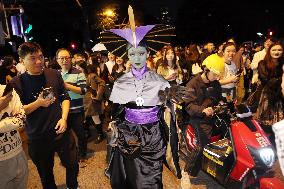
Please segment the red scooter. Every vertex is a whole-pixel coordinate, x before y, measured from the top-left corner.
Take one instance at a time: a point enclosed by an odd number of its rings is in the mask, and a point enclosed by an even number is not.
[[[273,177],[271,169],[275,162],[276,154],[274,149],[258,122],[252,119],[251,112],[230,113],[227,103],[225,104],[214,108],[214,115],[217,119],[210,143],[203,148],[202,165],[202,170],[213,178],[219,183],[227,188],[242,188],[279,189],[284,189],[284,184],[278,179]],[[197,148],[197,141],[194,129],[190,122],[182,124],[181,129],[180,155],[183,160],[188,161],[188,155]],[[225,126],[227,132],[222,134],[219,132],[221,125]],[[230,119],[221,118],[225,115]]]

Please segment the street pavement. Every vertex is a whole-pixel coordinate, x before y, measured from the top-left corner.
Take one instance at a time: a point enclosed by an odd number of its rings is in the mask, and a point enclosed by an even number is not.
[[[88,143],[88,155],[87,166],[83,168],[80,168],[78,179],[80,189],[111,189],[110,184],[108,178],[104,175],[104,171],[107,165],[106,162],[106,140],[105,140],[99,144],[94,144],[94,138],[91,138]],[[191,182],[192,189],[221,189],[223,188],[206,175],[204,173],[200,173],[197,178],[191,178]],[[64,168],[60,163],[58,156],[56,154],[55,159],[54,171],[55,179],[58,189],[66,189],[65,178],[66,173]],[[29,174],[28,181],[28,189],[42,189],[40,179],[35,166],[28,157]],[[163,173],[163,181],[164,189],[180,189],[180,180],[178,179],[164,166]],[[24,142],[24,149],[27,153],[27,143],[25,135],[23,138]],[[92,136],[95,136],[95,132],[92,128]]]
[[[88,143],[88,157],[87,166],[83,168],[80,168],[78,179],[80,189],[111,189],[110,184],[108,178],[104,175],[104,171],[107,165],[106,162],[106,140],[105,140],[99,144],[94,144],[94,138],[93,136]],[[225,189],[217,183],[203,172],[200,172],[198,176],[194,178],[190,178],[191,182],[191,189]],[[55,179],[58,189],[66,189],[65,178],[66,173],[64,167],[59,163],[61,162],[56,154],[55,158],[55,162],[54,171]],[[42,188],[39,176],[37,172],[36,168],[30,159],[28,161],[29,170],[28,185],[28,189],[40,189]],[[180,189],[180,180],[178,179],[164,166],[163,175],[163,181],[164,189]],[[277,163],[276,168],[276,175],[283,180],[280,169]],[[23,136],[23,141],[24,149],[27,153],[27,143],[26,138],[27,137]],[[92,127],[92,135],[95,136],[95,132]],[[182,167],[184,164],[181,160]]]

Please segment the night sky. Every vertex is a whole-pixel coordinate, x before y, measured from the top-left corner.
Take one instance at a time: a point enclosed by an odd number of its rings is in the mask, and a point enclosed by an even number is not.
[[[262,40],[255,33],[260,32],[265,35],[271,30],[276,37],[282,37],[284,29],[284,9],[276,3],[271,3],[268,1],[258,1],[252,0],[248,1],[240,0],[236,1],[212,0],[134,0],[80,0],[81,4],[86,8],[81,10],[75,0],[20,0],[19,3],[23,5],[25,12],[25,22],[33,24],[33,29],[31,35],[33,35],[35,41],[39,42],[51,56],[58,47],[69,47],[71,42],[76,43],[78,50],[83,46],[82,42],[91,39],[95,42],[88,42],[87,47],[92,47],[97,41],[99,31],[96,27],[96,12],[103,7],[112,4],[116,4],[117,12],[119,16],[118,25],[125,18],[127,18],[127,8],[130,3],[134,8],[134,12],[140,23],[147,24],[153,24],[161,22],[161,10],[168,10],[168,16],[171,18],[170,23],[176,26],[176,44],[184,45],[191,42],[203,43],[207,41],[211,41],[219,43],[231,37],[235,38],[238,43],[250,40],[257,41]],[[86,23],[83,18],[84,11],[88,18],[88,26],[90,30],[89,34],[85,32]]]

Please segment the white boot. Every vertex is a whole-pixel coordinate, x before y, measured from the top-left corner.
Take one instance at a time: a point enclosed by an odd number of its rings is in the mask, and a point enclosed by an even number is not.
[[[187,172],[183,171],[182,172],[182,177],[180,181],[180,189],[190,189],[191,188],[191,184],[189,176]]]

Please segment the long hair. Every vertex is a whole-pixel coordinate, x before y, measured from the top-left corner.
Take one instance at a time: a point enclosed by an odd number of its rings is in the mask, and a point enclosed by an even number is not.
[[[114,72],[115,70],[115,72],[119,69],[119,65],[116,63],[118,62],[116,62],[118,57],[116,57],[114,66],[113,67],[112,71]],[[124,65],[125,61],[124,57],[123,59],[122,57],[123,63],[122,64],[124,71],[126,69]]]
[[[199,52],[196,44],[192,44],[188,46],[187,46],[184,51],[185,57],[186,62],[192,61],[196,63],[200,63],[200,54]]]
[[[87,75],[88,74],[87,69],[87,62],[83,60],[79,60],[81,61],[77,61],[75,64],[82,68],[85,75],[86,74]]]
[[[6,68],[9,68],[13,65],[14,57],[10,55],[8,55],[4,57],[3,60],[2,66]]]
[[[280,45],[282,48],[284,52],[283,44],[282,43],[278,41],[278,42],[273,43],[269,48],[264,58],[264,63],[265,67],[267,70],[269,74],[270,75],[274,74],[276,70],[276,66],[272,60],[271,54],[270,52],[271,48],[277,45]],[[283,61],[283,54],[282,57],[279,58],[278,61],[279,62]]]
[[[168,64],[168,60],[166,58],[167,52],[170,50],[172,50],[174,54],[173,65],[173,69],[176,69],[177,67],[177,61],[176,54],[173,47],[171,46],[167,46],[166,48],[165,46],[165,51],[163,60],[162,65],[164,68],[167,68]]]

